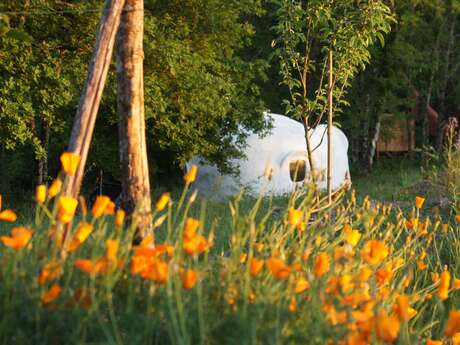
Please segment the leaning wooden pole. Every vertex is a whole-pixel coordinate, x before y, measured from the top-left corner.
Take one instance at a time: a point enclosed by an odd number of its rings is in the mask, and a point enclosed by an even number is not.
[[[328,125],[327,129],[328,145],[328,151],[327,158],[328,156],[327,169],[327,183],[328,201],[330,205],[332,202],[332,168],[333,170],[332,161],[332,132],[333,110],[333,63],[332,48],[329,51],[329,56],[328,60],[329,64],[329,71],[328,94]]]
[[[64,193],[74,197],[78,197],[84,173],[85,166],[100,102],[108,70],[112,56],[113,49],[120,21],[121,13],[124,6],[125,0],[106,0],[102,17],[98,29],[94,51],[89,65],[88,74],[73,125],[68,151],[78,154],[81,158],[80,163],[75,174],[69,177],[64,188]]]
[[[117,56],[117,64],[119,131],[120,156],[122,175],[122,205],[130,220],[136,224],[137,236],[143,238],[152,231],[152,222],[150,188],[145,129],[144,102],[143,73],[143,57],[144,5],[142,0],[126,0],[125,7],[122,17],[118,39]]]

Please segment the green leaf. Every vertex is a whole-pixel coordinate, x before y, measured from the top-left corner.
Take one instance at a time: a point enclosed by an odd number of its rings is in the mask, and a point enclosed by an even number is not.
[[[19,41],[24,42],[31,43],[33,40],[32,36],[25,32],[21,30],[11,29],[13,30],[9,30],[7,34],[5,36],[16,40]]]

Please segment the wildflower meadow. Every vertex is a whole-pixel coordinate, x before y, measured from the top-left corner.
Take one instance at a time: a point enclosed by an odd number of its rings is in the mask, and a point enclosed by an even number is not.
[[[229,202],[231,225],[226,229],[206,217],[206,207],[189,188],[196,176],[196,167],[184,176],[185,186],[181,197],[174,201],[166,192],[154,204],[154,234],[133,245],[134,224],[128,225],[123,212],[107,197],[100,195],[89,210],[84,199],[77,200],[62,194],[61,187],[78,166],[79,156],[66,153],[61,157],[63,173],[48,187],[37,186],[35,217],[31,224],[24,224],[12,208],[1,208],[0,293],[1,317],[0,338],[4,344],[96,344],[348,344],[460,344],[460,312],[457,308],[460,285],[459,257],[460,251],[458,217],[450,224],[438,216],[424,213],[424,197],[416,197],[411,210],[404,212],[366,198],[359,203],[353,191],[343,191],[335,195],[332,207],[325,208],[311,187],[295,190],[286,200],[286,207],[275,216],[270,202],[261,197],[252,201],[249,208],[241,209],[242,194]]]

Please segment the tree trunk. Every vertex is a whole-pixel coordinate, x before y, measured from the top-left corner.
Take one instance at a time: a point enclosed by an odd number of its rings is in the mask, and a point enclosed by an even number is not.
[[[143,6],[143,0],[127,0],[122,17],[118,39],[117,56],[118,107],[119,121],[119,144],[122,175],[122,205],[130,220],[136,224],[137,236],[142,238],[152,231],[152,225],[150,187],[145,131],[144,104],[143,73],[143,21],[144,17]]]
[[[371,172],[373,167],[374,162],[374,158],[377,152],[377,156],[378,154],[377,147],[377,143],[379,139],[380,134],[381,120],[381,116],[379,115],[378,117],[373,136],[370,142],[370,148],[368,156],[368,168],[369,172]]]
[[[328,145],[328,149],[327,158],[328,158],[327,165],[327,181],[328,203],[331,204],[332,202],[332,168],[333,170],[332,163],[332,132],[333,110],[333,64],[332,57],[333,59],[332,48],[329,51],[329,59],[328,57],[329,65],[329,69],[328,102],[328,123],[327,132],[328,142],[327,140]]]
[[[444,68],[443,77],[440,89],[441,92],[440,97],[440,113],[442,117],[446,119],[452,115],[448,113],[447,100],[447,96],[449,84],[451,76],[451,57],[455,42],[455,30],[457,17],[454,13],[450,16],[447,16],[447,18],[451,18],[449,33],[449,38],[447,47],[445,55]]]
[[[73,126],[68,150],[77,154],[81,157],[80,163],[75,174],[69,178],[68,182],[64,188],[64,193],[72,196],[77,197],[79,193],[84,173],[84,169],[93,132],[98,109],[112,55],[114,44],[120,21],[121,14],[125,1],[123,0],[106,0],[104,11],[98,30],[95,47],[89,68],[88,75],[81,98]]]
[[[48,123],[44,123],[41,132],[40,138],[40,142],[46,154],[38,159],[38,175],[37,184],[48,184],[48,159],[49,145],[50,127]]]

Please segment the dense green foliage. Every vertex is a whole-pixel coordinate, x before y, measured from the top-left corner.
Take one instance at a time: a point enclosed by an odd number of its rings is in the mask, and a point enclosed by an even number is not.
[[[357,160],[362,159],[369,151],[369,139],[373,136],[379,116],[385,113],[390,113],[402,120],[413,118],[417,125],[416,141],[418,146],[427,145],[435,145],[436,141],[430,141],[427,128],[426,105],[430,104],[439,114],[439,122],[450,116],[459,116],[459,100],[458,77],[459,59],[458,38],[459,28],[459,1],[426,1],[404,0],[395,2],[393,8],[397,20],[383,47],[373,47],[372,52],[372,61],[370,66],[355,79],[349,99],[351,105],[340,120],[351,142],[353,152],[352,157]],[[391,128],[387,128],[385,133],[391,136]]]
[[[145,1],[145,94],[148,137],[152,163],[154,171],[170,166],[172,162],[183,163],[193,155],[199,153],[225,167],[228,158],[239,156],[246,130],[261,130],[264,125],[262,114],[263,108],[255,78],[262,79],[266,62],[261,59],[250,59],[242,52],[250,43],[255,31],[247,18],[263,14],[260,1],[192,1]],[[69,131],[84,81],[103,1],[56,2],[47,0],[31,1],[10,1],[2,4],[0,11],[5,11],[8,21],[0,40],[0,148],[3,162],[10,161],[12,170],[7,174],[3,173],[0,183],[4,191],[20,175],[30,182],[40,173],[40,164],[47,164],[47,156],[54,158],[65,149]],[[102,168],[117,176],[118,162],[116,132],[116,89],[113,66],[110,71],[90,156],[89,167]],[[7,34],[8,28],[15,31],[16,35]],[[27,39],[17,39],[20,31]],[[46,176],[40,176],[39,180],[46,180]]]
[[[334,100],[334,109],[336,113],[348,104],[344,99],[344,94],[352,79],[370,60],[369,47],[378,39],[383,46],[384,40],[384,34],[390,31],[390,25],[393,19],[390,10],[383,1],[338,1],[326,2],[320,0],[307,2],[299,1],[276,1],[278,6],[276,32],[278,36],[274,43],[278,47],[275,51],[280,59],[281,71],[283,82],[290,90],[291,99],[287,103],[287,113],[297,118],[302,119],[311,126],[320,121],[327,108],[327,100],[330,89],[333,94]],[[332,54],[332,85],[327,78],[329,60],[328,52]]]
[[[153,176],[174,176],[192,155],[201,154],[227,169],[228,158],[239,156],[246,130],[263,130],[261,114],[265,108],[279,113],[305,111],[315,119],[324,111],[327,82],[320,83],[328,48],[334,49],[336,81],[335,105],[342,113],[335,119],[351,140],[350,158],[355,163],[365,160],[378,118],[382,113],[392,113],[401,118],[414,115],[418,126],[417,144],[428,144],[424,106],[429,102],[442,119],[459,112],[458,53],[459,1],[429,0],[373,1],[307,2],[247,0],[243,1],[203,0],[173,1],[147,0],[145,4],[145,93],[149,155]],[[86,75],[103,1],[7,0],[0,5],[0,160],[7,169],[0,169],[0,191],[9,192],[32,188],[36,181],[46,182],[59,168],[53,163],[66,147],[72,122]],[[113,176],[118,176],[118,158],[115,71],[114,64],[110,70],[88,162],[87,176],[93,177],[102,169]],[[294,69],[296,64],[302,67],[304,52],[298,47],[306,43],[308,29],[310,53],[307,68],[306,98],[302,101],[303,86]],[[397,21],[391,24],[391,33],[384,37],[391,16],[390,9]],[[290,104],[286,110],[283,100]],[[357,71],[366,65],[364,72]]]

